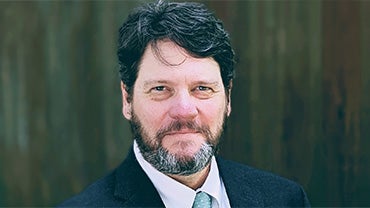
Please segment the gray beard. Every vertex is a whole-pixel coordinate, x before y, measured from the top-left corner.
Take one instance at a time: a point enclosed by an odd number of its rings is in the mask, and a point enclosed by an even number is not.
[[[150,150],[141,137],[135,139],[136,140],[139,148],[145,160],[151,164],[155,168],[159,171],[165,174],[180,175],[187,176],[198,172],[204,169],[210,162],[212,158],[216,151],[216,148],[208,143],[204,143],[201,147],[199,151],[192,157],[179,157],[175,155],[177,154],[172,154],[161,146],[155,150]]]
[[[192,122],[187,122],[175,121],[165,128],[158,131],[154,138],[149,138],[141,123],[134,112],[131,113],[132,117],[130,121],[131,129],[140,151],[143,156],[143,158],[159,171],[166,174],[187,176],[198,172],[204,169],[210,162],[213,156],[217,153],[220,139],[225,128],[227,115],[226,110],[225,111],[222,124],[215,134],[215,135],[212,134],[208,126],[200,126]],[[205,137],[206,141],[201,147],[199,151],[192,156],[183,156],[171,153],[160,145],[164,136],[165,136],[167,132],[180,130],[184,127],[198,131]]]

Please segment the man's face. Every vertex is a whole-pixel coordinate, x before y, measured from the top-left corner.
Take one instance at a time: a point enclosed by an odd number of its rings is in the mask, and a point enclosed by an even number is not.
[[[131,102],[127,101],[128,96],[122,83],[123,105],[123,114],[130,121],[140,150],[146,160],[159,170],[166,173],[187,175],[200,171],[208,164],[219,142],[223,129],[224,120],[230,114],[230,103],[226,97],[218,63],[213,58],[193,58],[174,43],[167,41],[158,42],[159,56],[149,45],[144,53],[134,88]]]

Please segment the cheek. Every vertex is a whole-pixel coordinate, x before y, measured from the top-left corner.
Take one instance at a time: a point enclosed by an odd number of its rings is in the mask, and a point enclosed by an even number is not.
[[[135,114],[138,118],[147,132],[152,136],[158,131],[162,124],[164,119],[165,112],[163,108],[163,106],[154,105],[146,103],[134,103],[133,107]]]
[[[223,119],[226,109],[226,104],[224,104],[220,102],[208,102],[210,103],[205,103],[205,105],[202,105],[202,113],[204,118],[202,119],[204,124],[208,124],[211,129],[213,130],[217,128],[221,125],[222,125]]]

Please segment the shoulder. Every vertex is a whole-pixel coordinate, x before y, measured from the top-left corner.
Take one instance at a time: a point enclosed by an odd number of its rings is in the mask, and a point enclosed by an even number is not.
[[[235,194],[243,193],[246,194],[253,194],[254,200],[260,200],[260,205],[269,206],[309,206],[309,203],[305,193],[300,185],[293,181],[269,172],[261,170],[245,165],[231,161],[218,158],[218,163],[220,174],[225,184],[226,188],[230,193]]]
[[[257,169],[243,164],[219,158],[217,161],[220,169],[220,173],[225,171],[225,174],[228,175],[232,176],[235,180],[239,180],[243,179],[244,181],[248,182],[248,184],[255,186],[260,186],[264,187],[268,184],[272,189],[276,186],[274,185],[281,187],[281,185],[292,186],[290,185],[295,185],[296,183],[290,180],[269,172]],[[270,186],[273,185],[272,187]]]
[[[67,207],[76,206],[80,207],[97,206],[114,206],[114,191],[115,175],[115,171],[112,171],[111,173],[93,183],[87,187],[81,192],[79,194],[72,197],[62,203],[57,207]]]
[[[60,204],[59,207],[120,207],[149,206],[149,205],[162,206],[161,201],[159,196],[150,180],[140,166],[136,159],[131,148],[127,156],[121,164],[109,174],[93,183],[77,195]]]

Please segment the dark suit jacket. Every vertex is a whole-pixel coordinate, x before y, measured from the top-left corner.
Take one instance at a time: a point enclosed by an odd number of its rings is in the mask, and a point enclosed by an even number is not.
[[[243,165],[233,162],[217,158],[220,174],[224,182],[231,207],[264,207],[268,206],[293,207],[305,207],[310,206],[306,195],[301,186],[287,179]],[[132,149],[121,165],[106,176],[89,186],[84,191],[62,203],[60,206],[89,207],[92,206],[107,207],[111,206],[118,207],[165,207],[157,191],[137,161]]]

